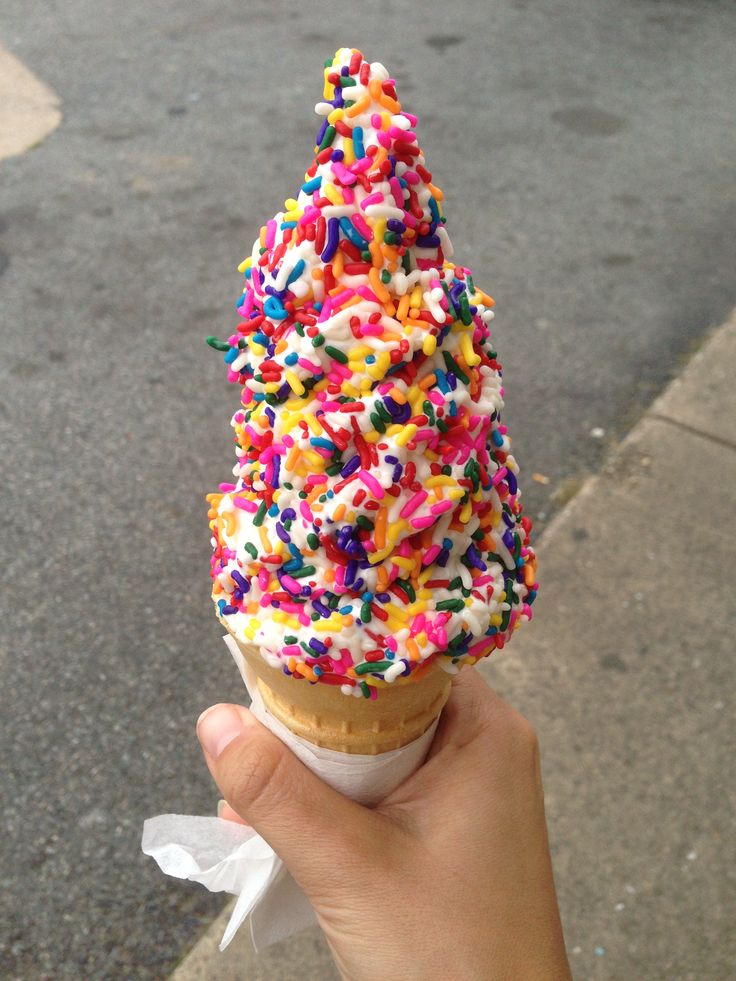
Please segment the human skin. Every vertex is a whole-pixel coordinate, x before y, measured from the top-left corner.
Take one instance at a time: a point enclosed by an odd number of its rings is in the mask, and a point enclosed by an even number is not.
[[[250,824],[279,854],[312,903],[342,976],[351,981],[447,981],[538,981],[570,979],[553,878],[545,817],[538,740],[529,722],[491,690],[474,668],[465,669],[456,677],[425,764],[377,807],[365,808],[334,791],[306,769],[282,743],[241,706],[215,705],[199,718],[197,730],[207,764],[226,802],[220,816]]]

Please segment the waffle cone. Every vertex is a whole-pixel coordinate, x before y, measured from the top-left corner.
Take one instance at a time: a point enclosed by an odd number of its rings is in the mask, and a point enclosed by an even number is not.
[[[375,755],[400,748],[421,736],[439,715],[449,696],[451,677],[436,664],[430,664],[417,680],[413,676],[410,681],[398,680],[380,690],[379,697],[375,700],[347,696],[336,687],[294,679],[268,664],[256,646],[246,644],[235,638],[240,650],[257,677],[258,687],[268,711],[297,735],[318,746],[350,754]]]

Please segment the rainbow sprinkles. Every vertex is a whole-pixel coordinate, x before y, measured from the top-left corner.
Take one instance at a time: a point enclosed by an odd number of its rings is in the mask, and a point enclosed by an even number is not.
[[[500,648],[530,612],[537,588],[535,554],[529,544],[530,520],[522,515],[516,465],[500,414],[503,403],[502,374],[489,334],[493,300],[476,286],[469,269],[453,263],[440,192],[427,168],[415,134],[416,118],[401,108],[393,81],[380,63],[368,63],[358,50],[343,48],[325,65],[324,100],[315,107],[323,121],[316,138],[315,156],[297,196],[262,227],[251,255],[238,267],[245,277],[237,327],[227,341],[207,338],[224,356],[230,381],[242,386],[241,408],[232,419],[236,440],[236,481],[207,496],[213,541],[213,596],[219,618],[239,641],[257,646],[269,664],[308,682],[339,686],[344,693],[373,698],[386,683],[418,679],[435,660],[451,672]]]

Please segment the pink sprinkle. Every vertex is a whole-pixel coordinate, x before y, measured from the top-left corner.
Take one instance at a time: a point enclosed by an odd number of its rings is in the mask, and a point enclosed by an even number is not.
[[[380,192],[375,192],[367,196],[361,201],[360,206],[362,210],[364,210],[371,205],[382,203],[384,200],[384,195]]]
[[[492,476],[492,485],[495,487],[504,479],[507,473],[507,468],[503,466]]]
[[[474,586],[480,587],[492,581],[492,577],[488,575],[483,575],[474,580]]]
[[[339,309],[342,305],[355,296],[355,290],[351,289],[346,289],[340,293],[332,297],[331,296],[332,309],[335,310]]]
[[[340,403],[333,401],[324,401],[322,407],[325,412],[338,412],[341,407]]]
[[[302,217],[298,220],[300,225],[311,223],[313,221],[320,215],[320,209],[312,205],[308,205],[304,210]]]
[[[402,114],[409,122],[412,127],[416,126],[418,122],[418,117],[415,115],[408,112],[404,110]]]
[[[409,184],[414,185],[418,184],[422,181],[419,176],[415,171],[407,170],[403,175],[403,177]]]
[[[412,437],[413,442],[419,442],[428,441],[435,437],[436,434],[429,428],[424,428],[417,431],[413,438]]]
[[[380,302],[373,291],[369,287],[365,286],[359,286],[356,291],[360,295],[364,298],[379,305]]]
[[[381,336],[384,331],[383,325],[379,323],[366,323],[360,326],[360,331],[362,336]]]
[[[370,491],[376,499],[380,500],[384,498],[385,492],[383,488],[377,480],[369,473],[363,469],[358,472],[358,477]]]
[[[373,237],[373,231],[362,216],[356,213],[351,216],[351,221],[354,226],[360,235],[368,241],[371,241]]]
[[[306,500],[301,500],[300,505],[300,511],[305,520],[309,521],[313,521],[313,515],[311,510]]]
[[[410,636],[414,637],[424,629],[426,621],[426,616],[422,612],[415,617],[410,630]]]
[[[428,566],[435,560],[442,550],[440,545],[436,544],[430,547],[425,553],[422,561],[424,566]]]
[[[326,475],[322,474],[309,474],[305,480],[305,486],[310,488],[327,483],[327,479]]]
[[[236,485],[229,483],[220,483],[219,488],[220,492],[226,493],[231,492],[235,490]]]
[[[242,305],[237,309],[241,317],[248,317],[252,311],[254,302],[254,295],[253,291],[249,289],[246,293],[246,297]]]
[[[266,249],[272,249],[275,241],[277,226],[276,220],[272,219],[267,222],[267,227],[265,241]]]
[[[431,390],[428,394],[429,400],[435,405],[440,406],[444,406],[444,400],[443,396],[439,392],[435,390]]]
[[[372,164],[372,158],[366,155],[365,157],[355,161],[354,163],[350,165],[350,170],[357,174],[361,173],[366,170],[369,169]]]
[[[399,142],[410,143],[415,142],[417,138],[416,134],[410,130],[404,130],[399,127],[391,126],[387,132],[392,138]]]
[[[394,199],[398,208],[403,209],[403,191],[398,178],[392,177],[389,181],[389,185],[391,189]]]
[[[259,506],[253,501],[242,498],[234,497],[233,502],[235,506],[243,510],[253,513],[257,512]]]
[[[377,142],[383,147],[387,149],[391,148],[391,138],[386,131],[377,131],[376,136]]]
[[[301,605],[294,603],[281,600],[280,604],[280,608],[288,613],[297,614],[302,613],[304,608]]]
[[[436,516],[452,509],[454,505],[452,501],[444,500],[431,506],[430,510],[433,516]]]
[[[429,496],[427,492],[423,490],[420,490],[413,495],[404,505],[400,511],[400,518],[406,518],[413,514]]]
[[[317,374],[321,373],[322,368],[319,363],[312,362],[304,357],[300,357],[297,362],[299,366],[312,373]]]
[[[416,228],[420,221],[413,215],[407,211],[402,219],[403,223],[412,229]]]
[[[380,130],[382,125],[382,119],[380,113],[373,113],[371,116],[371,125],[376,129]]]
[[[410,521],[412,527],[418,530],[424,529],[431,526],[434,523],[435,519],[434,515],[429,515],[419,518],[415,518]]]
[[[323,306],[320,312],[318,319],[318,323],[323,322],[328,319],[331,314],[333,305],[332,299],[331,297],[327,297],[324,302]]]
[[[301,648],[297,645],[291,644],[282,648],[282,653],[288,657],[292,656],[296,657],[301,655]],[[282,582],[284,578],[291,578],[289,577],[282,577]]]
[[[439,627],[436,632],[436,643],[439,648],[445,648],[447,645],[447,633],[444,627]]]
[[[357,179],[354,173],[349,170],[339,161],[332,162],[333,173],[337,176],[343,185],[351,185],[355,183]]]
[[[386,636],[385,641],[386,647],[395,652],[397,652],[398,648],[397,642],[394,636]]]
[[[269,574],[266,568],[262,567],[258,574],[258,581],[260,589],[264,591],[268,588],[269,582]]]
[[[301,590],[301,586],[297,581],[287,574],[281,575],[281,584],[292,593],[296,595],[300,594]]]

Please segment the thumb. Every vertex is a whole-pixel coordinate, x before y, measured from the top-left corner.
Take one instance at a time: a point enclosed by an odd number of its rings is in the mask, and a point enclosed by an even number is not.
[[[218,704],[205,711],[197,722],[197,733],[209,769],[227,803],[272,846],[307,893],[319,891],[328,882],[334,887],[336,878],[352,879],[360,862],[361,844],[380,833],[383,820],[380,815],[342,796],[308,770],[288,748],[244,707],[230,704]]]

